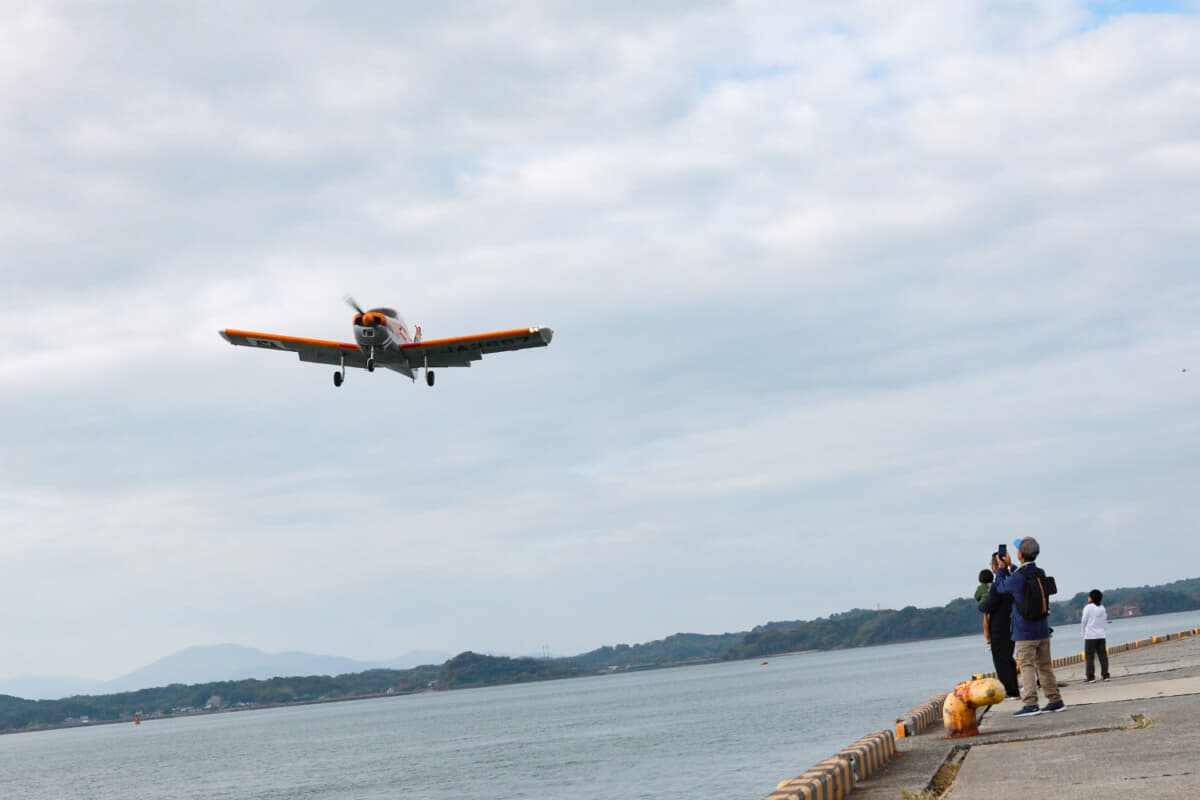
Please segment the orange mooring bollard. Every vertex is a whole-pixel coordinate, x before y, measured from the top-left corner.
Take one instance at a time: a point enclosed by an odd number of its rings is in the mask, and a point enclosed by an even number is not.
[[[975,712],[976,708],[1001,702],[1005,697],[1005,690],[1001,682],[994,678],[984,678],[960,683],[946,698],[943,708],[943,724],[949,738],[958,738],[978,735],[978,723]]]

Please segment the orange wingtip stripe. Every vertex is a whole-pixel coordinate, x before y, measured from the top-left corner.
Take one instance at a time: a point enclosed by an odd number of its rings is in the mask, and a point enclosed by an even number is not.
[[[258,332],[231,329],[227,329],[223,332],[230,336],[263,339],[315,346],[359,350],[358,345],[333,341]]]

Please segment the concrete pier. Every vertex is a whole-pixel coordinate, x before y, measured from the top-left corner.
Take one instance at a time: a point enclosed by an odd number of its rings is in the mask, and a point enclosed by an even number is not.
[[[1111,681],[1084,685],[1084,666],[1080,662],[1056,668],[1067,710],[1016,719],[1010,715],[1020,706],[1020,700],[1008,700],[984,710],[977,737],[949,740],[939,724],[897,739],[896,753],[878,773],[857,782],[849,796],[857,800],[898,800],[902,797],[935,798],[948,789],[951,800],[995,800],[998,796],[1031,800],[1126,800],[1130,798],[1200,798],[1200,662],[1200,636],[1189,636],[1141,645],[1110,656]]]
[[[873,733],[794,779],[781,782],[768,800],[934,800],[945,795],[948,800],[995,800],[998,796],[1032,800],[1124,800],[1131,798],[1200,798],[1200,637],[1200,631],[1190,630],[1119,646],[1109,655],[1111,681],[1084,684],[1084,666],[1077,652],[1058,655],[1055,670],[1067,708],[1060,712],[1013,718],[1021,702],[1013,698],[980,710],[978,736],[950,739],[940,723],[945,695],[939,695],[898,718],[895,729]]]

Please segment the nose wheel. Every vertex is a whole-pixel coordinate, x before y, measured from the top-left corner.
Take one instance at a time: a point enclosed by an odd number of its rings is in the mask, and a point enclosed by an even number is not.
[[[373,372],[375,369],[375,360],[374,353],[375,349],[373,345],[370,349],[369,355],[366,361],[366,368],[368,372]]]

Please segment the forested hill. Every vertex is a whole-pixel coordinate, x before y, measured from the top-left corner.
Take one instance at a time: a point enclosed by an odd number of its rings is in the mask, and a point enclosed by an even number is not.
[[[1200,608],[1200,578],[1191,578],[1157,586],[1127,587],[1112,589],[1103,589],[1103,603],[1110,618],[1128,615],[1148,615],[1190,610]],[[1068,613],[1066,618],[1076,622],[1080,619],[1081,609],[1087,604],[1087,592],[1079,592],[1063,604]]]
[[[806,622],[772,623],[757,627],[743,636],[740,643],[729,650],[728,658],[751,658],[787,652],[839,649],[963,635],[982,631],[982,616],[975,601],[970,599],[957,599],[942,607],[921,609],[911,606],[898,610],[854,611]]]
[[[919,609],[911,606],[898,610],[855,610],[810,621],[774,622],[759,626],[744,635],[740,643],[729,650],[728,658],[752,658],[766,655],[807,650],[829,650],[982,633],[982,620],[976,603],[969,598],[953,600],[944,607]],[[1110,617],[1124,616],[1127,612],[1139,615],[1166,613],[1200,608],[1200,578],[1179,581],[1156,587],[1124,588],[1104,590],[1103,602]],[[1050,622],[1051,626],[1078,624],[1088,593],[1081,592],[1066,600],[1051,603]]]
[[[628,668],[693,662],[726,658],[730,649],[740,644],[745,632],[712,635],[689,633],[678,633],[664,639],[636,645],[620,644],[602,647],[568,659],[586,670],[599,671],[614,667]]]
[[[438,666],[426,666],[407,670],[377,670],[334,676],[279,677],[266,680],[251,679],[188,685],[178,684],[110,695],[78,696],[56,700],[28,700],[0,694],[0,732],[133,720],[136,714],[145,719],[245,708],[338,700],[415,691],[426,688],[438,676]]]
[[[132,721],[136,712],[144,721],[158,717],[285,704],[321,702],[436,689],[451,689],[565,678],[617,670],[670,666],[724,659],[754,658],[788,652],[836,649],[982,633],[982,618],[974,601],[963,597],[941,607],[870,610],[857,609],[809,621],[768,622],[749,631],[714,635],[681,633],[643,644],[606,646],[574,657],[553,659],[509,658],[465,652],[440,665],[404,670],[378,670],[334,676],[317,676],[217,682],[186,686],[181,684],[118,694],[33,701],[0,694],[0,732],[115,721]],[[1200,577],[1161,585],[1105,590],[1104,603],[1111,617],[1163,613],[1200,608]],[[1052,605],[1051,625],[1077,624],[1087,596],[1082,592]]]

